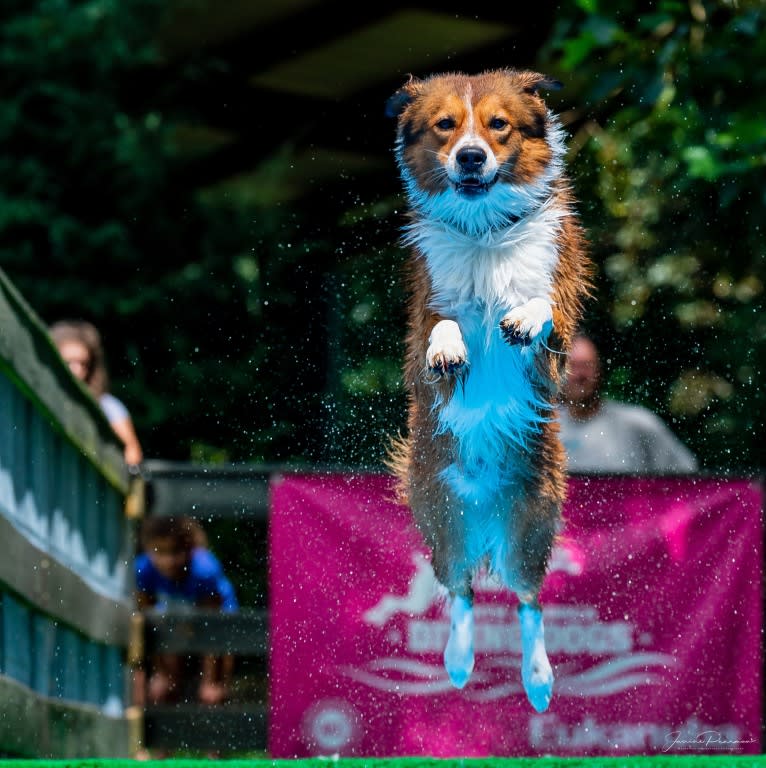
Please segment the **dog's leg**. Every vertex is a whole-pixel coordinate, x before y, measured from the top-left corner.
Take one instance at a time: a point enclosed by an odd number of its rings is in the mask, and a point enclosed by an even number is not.
[[[473,641],[474,629],[473,606],[473,595],[470,591],[466,594],[451,594],[450,617],[450,631],[448,641],[444,653],[444,665],[452,683],[456,688],[461,689],[466,685],[472,673],[474,665],[474,652]]]
[[[551,701],[553,682],[553,672],[545,649],[542,611],[537,600],[526,603],[522,602],[519,606],[519,617],[521,629],[522,655],[522,680],[528,699],[536,711],[542,712],[547,709]]]

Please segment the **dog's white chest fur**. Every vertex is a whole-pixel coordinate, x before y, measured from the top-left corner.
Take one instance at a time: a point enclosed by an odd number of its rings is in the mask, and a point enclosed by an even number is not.
[[[511,310],[532,312],[539,307],[549,314],[554,275],[558,260],[557,238],[562,211],[549,204],[516,224],[481,241],[460,235],[438,223],[423,221],[413,226],[410,235],[425,258],[432,287],[432,307],[454,323],[445,325],[444,332],[460,337],[447,342],[465,345],[467,361],[464,375],[448,403],[437,402],[439,429],[454,436],[458,453],[455,464],[448,468],[445,478],[459,496],[476,501],[491,496],[512,479],[508,451],[515,447],[522,454],[531,433],[539,430],[541,403],[532,379],[534,348],[509,344],[500,328],[500,322]],[[546,331],[534,343],[545,343]],[[551,315],[545,314],[540,323],[547,321]]]
[[[415,242],[426,259],[433,292],[433,308],[461,322],[456,315],[482,307],[486,312],[507,311],[536,297],[550,299],[554,271],[558,261],[557,236],[563,211],[553,206],[543,206],[533,214],[514,225],[481,239],[460,234],[438,222],[422,220],[413,226],[408,238]]]

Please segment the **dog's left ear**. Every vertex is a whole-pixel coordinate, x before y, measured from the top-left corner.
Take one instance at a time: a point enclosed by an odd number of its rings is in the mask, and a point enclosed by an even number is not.
[[[419,80],[411,75],[408,82],[394,93],[386,102],[385,111],[386,117],[393,118],[398,117],[415,96],[416,86]]]
[[[539,90],[559,90],[563,87],[563,83],[556,79],[543,74],[531,72],[526,74],[525,81],[522,85],[524,92],[537,95]]]

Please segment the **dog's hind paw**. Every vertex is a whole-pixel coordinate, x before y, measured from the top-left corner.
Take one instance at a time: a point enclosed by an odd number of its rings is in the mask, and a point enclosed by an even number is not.
[[[519,613],[522,647],[522,666],[521,673],[523,685],[529,701],[537,712],[544,712],[550,704],[554,679],[552,669],[546,651],[544,641],[544,629],[542,613],[538,605],[534,604],[520,604]]]
[[[544,712],[548,707],[551,701],[554,678],[552,670],[546,656],[539,664],[532,663],[528,669],[525,664],[522,668],[522,680],[527,697],[534,709],[538,712]]]
[[[455,596],[451,605],[450,632],[447,644],[444,653],[444,666],[454,687],[461,689],[468,683],[473,670],[475,660],[473,646],[473,611],[470,599],[462,596]]]
[[[470,679],[473,670],[474,662],[473,654],[468,663],[461,663],[455,664],[448,661],[447,656],[445,651],[445,667],[452,685],[457,689],[463,689]]]

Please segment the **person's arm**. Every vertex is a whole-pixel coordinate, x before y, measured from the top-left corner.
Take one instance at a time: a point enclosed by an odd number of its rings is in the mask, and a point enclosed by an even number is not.
[[[146,658],[141,658],[136,660],[132,670],[132,704],[143,708],[146,704],[147,678]],[[138,610],[142,611],[150,607],[154,604],[154,599],[149,593],[138,588],[135,592],[135,604]]]
[[[127,465],[139,465],[143,459],[143,452],[136,433],[132,418],[126,406],[120,400],[110,393],[104,393],[99,398],[99,402],[113,430],[123,443],[125,460]]]
[[[143,452],[139,441],[131,418],[127,417],[111,423],[114,431],[124,444],[124,456],[126,464],[131,465],[137,465],[141,463],[143,459]]]
[[[219,656],[206,656],[202,658],[200,684],[198,690],[198,697],[201,703],[212,705],[220,704],[228,698],[233,668],[233,656],[229,655]]]
[[[198,606],[230,613],[238,609],[237,599],[232,585],[224,573],[222,565],[212,552],[204,548],[195,549],[196,561],[204,571],[204,594],[198,600]],[[210,705],[220,704],[228,698],[234,666],[234,657],[229,654],[221,656],[208,655],[202,658],[200,684],[198,690],[198,697],[200,702]]]
[[[198,689],[198,698],[201,703],[209,705],[217,705],[228,699],[235,658],[231,655],[204,655],[201,660],[200,682]],[[216,610],[222,610],[222,600],[220,595],[211,595],[197,603],[201,607]]]

